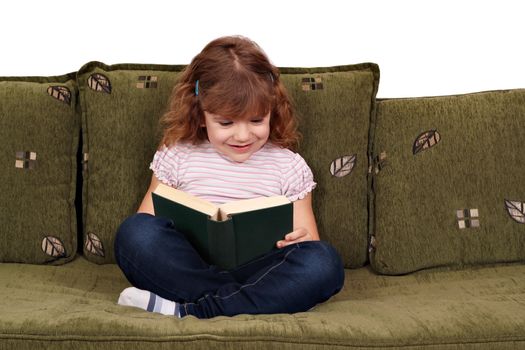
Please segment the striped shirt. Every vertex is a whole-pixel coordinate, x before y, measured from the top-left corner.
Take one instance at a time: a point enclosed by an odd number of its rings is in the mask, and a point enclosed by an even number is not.
[[[251,155],[249,159],[241,163],[235,162],[218,152],[209,142],[197,145],[186,143],[180,143],[169,147],[163,146],[155,154],[150,166],[157,178],[164,183],[196,196],[214,203],[220,204],[236,200],[249,199],[264,196],[284,195],[292,201],[304,198],[310,192],[315,188],[312,171],[300,155],[287,149],[281,148],[268,142],[259,150]]]

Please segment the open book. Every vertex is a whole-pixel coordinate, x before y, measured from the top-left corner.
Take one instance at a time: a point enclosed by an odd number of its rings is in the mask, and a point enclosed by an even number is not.
[[[225,269],[230,269],[243,264],[275,248],[277,241],[293,230],[293,204],[284,196],[261,197],[253,199],[235,201],[223,204],[218,206],[212,203],[166,185],[161,182],[152,194],[155,215],[169,218],[173,220],[177,230],[186,235],[189,241],[205,261]]]

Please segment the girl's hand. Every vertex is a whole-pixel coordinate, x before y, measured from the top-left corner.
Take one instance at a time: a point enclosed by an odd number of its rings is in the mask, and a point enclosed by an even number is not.
[[[310,192],[302,199],[293,202],[293,231],[287,234],[286,235],[283,240],[276,242],[277,248],[282,248],[288,245],[304,241],[319,240],[319,236],[315,219],[312,207],[312,193]]]
[[[299,228],[287,234],[284,238],[284,240],[281,240],[276,243],[277,248],[282,248],[288,245],[297,243],[299,242],[315,240],[312,234],[306,229],[302,227]]]

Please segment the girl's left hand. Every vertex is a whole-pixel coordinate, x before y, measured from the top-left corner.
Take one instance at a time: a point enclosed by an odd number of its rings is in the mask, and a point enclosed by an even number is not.
[[[320,240],[312,207],[312,194],[310,191],[303,199],[299,199],[293,202],[293,231],[285,235],[284,239],[276,242],[277,248],[282,248],[295,243],[306,241]]]
[[[306,241],[310,241],[314,239],[313,237],[308,230],[302,227],[301,227],[287,234],[284,238],[284,240],[281,240],[276,243],[277,248],[282,248],[288,245],[293,244],[300,242]]]

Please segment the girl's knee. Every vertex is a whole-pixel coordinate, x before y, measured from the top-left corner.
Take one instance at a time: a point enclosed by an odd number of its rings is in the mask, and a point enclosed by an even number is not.
[[[120,251],[127,250],[130,248],[136,249],[136,247],[141,246],[144,242],[144,237],[150,233],[155,216],[145,213],[137,213],[130,216],[123,221],[118,228],[115,237],[114,248],[116,254]]]
[[[145,220],[148,214],[140,213],[136,213],[126,218],[119,226],[117,230],[116,235],[115,242],[121,243],[123,238],[129,238],[135,234],[140,231],[140,227],[143,226]]]
[[[124,231],[131,231],[143,225],[152,219],[154,216],[150,214],[146,213],[135,213],[124,220],[119,227],[117,232]]]
[[[326,266],[342,266],[342,262],[338,252],[333,246],[328,243],[324,241],[310,241],[302,243],[302,248],[306,248],[312,251],[309,255],[310,258],[314,260],[315,265]]]
[[[310,243],[312,251],[308,256],[310,261],[308,262],[309,266],[320,280],[317,282],[325,284],[332,285],[334,290],[339,291],[342,287],[344,283],[344,279],[345,275],[344,268],[340,255],[334,247],[325,241],[314,241]]]

